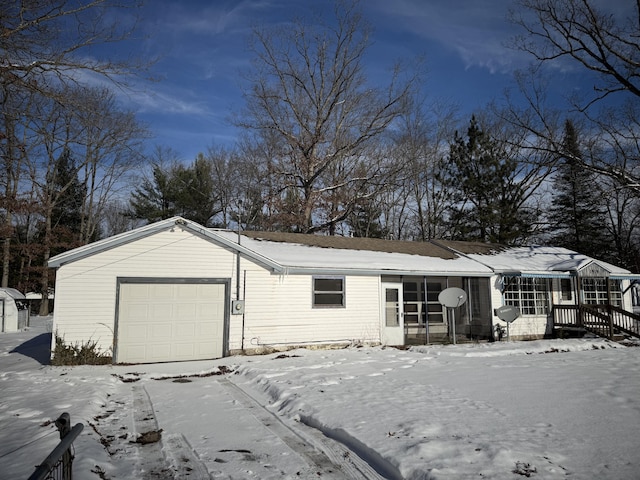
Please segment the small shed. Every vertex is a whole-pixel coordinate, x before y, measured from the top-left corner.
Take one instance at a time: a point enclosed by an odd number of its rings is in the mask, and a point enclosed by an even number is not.
[[[29,325],[29,312],[28,303],[25,296],[15,288],[0,288],[0,306],[1,332],[11,332],[20,331]]]

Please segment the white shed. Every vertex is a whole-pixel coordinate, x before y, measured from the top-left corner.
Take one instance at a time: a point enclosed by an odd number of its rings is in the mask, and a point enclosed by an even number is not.
[[[433,241],[427,242],[408,242],[268,232],[236,232],[208,228],[176,216],[54,256],[48,265],[57,269],[53,329],[68,345],[94,343],[117,363],[140,363],[217,358],[232,354],[256,352],[300,346],[364,344],[408,345],[429,343],[439,339],[494,340],[494,327],[500,323],[495,310],[506,304],[518,308],[522,315],[512,326],[512,335],[523,338],[539,338],[552,334],[555,326],[553,312],[557,303],[577,304],[577,296],[566,289],[578,288],[577,276],[595,260],[568,250],[548,247],[509,248],[472,242]],[[603,263],[609,277],[606,282],[588,280],[594,303],[615,293],[617,306],[631,307],[628,271]],[[469,300],[453,313],[438,301],[440,292],[451,287],[464,289]]]
[[[1,332],[13,332],[21,330],[28,326],[29,322],[29,311],[28,304],[24,295],[16,289],[12,288],[0,288],[0,304]]]

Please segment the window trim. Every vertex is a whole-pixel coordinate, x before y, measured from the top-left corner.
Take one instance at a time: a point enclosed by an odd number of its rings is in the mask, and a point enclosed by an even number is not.
[[[312,278],[312,299],[311,297],[312,308],[317,308],[321,309],[330,308],[346,308],[346,280],[345,276],[335,275],[337,276],[327,275],[314,275]],[[341,290],[316,290],[316,280],[339,280],[342,286]],[[325,304],[321,303],[316,303],[316,295],[341,295],[341,304],[333,303],[329,303]]]

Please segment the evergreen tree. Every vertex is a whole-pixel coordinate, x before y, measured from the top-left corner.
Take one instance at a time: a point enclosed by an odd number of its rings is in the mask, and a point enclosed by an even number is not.
[[[130,215],[135,218],[148,220],[150,223],[169,218],[177,214],[177,209],[175,205],[175,201],[174,188],[169,173],[164,170],[160,165],[154,165],[151,179],[147,178],[143,179],[141,185],[132,192],[130,203],[131,208]]]
[[[386,238],[389,232],[381,223],[380,220],[382,214],[382,210],[377,200],[371,197],[366,197],[359,200],[350,216],[347,218],[347,223],[351,230],[352,235],[355,237],[378,238]]]
[[[214,193],[214,185],[212,173],[212,164],[200,153],[190,167],[179,165],[172,171],[172,179],[175,204],[177,214],[201,224],[207,226],[211,218],[220,212],[220,203]]]
[[[51,236],[50,240],[51,256],[81,245],[82,208],[86,192],[86,186],[81,183],[78,178],[78,170],[70,150],[66,147],[55,163],[55,166],[49,175],[48,182],[52,198],[56,198],[51,210]],[[39,228],[38,238],[44,241],[44,225]]]
[[[151,179],[144,179],[141,185],[132,192],[130,216],[152,222],[178,215],[208,227],[211,219],[221,211],[220,197],[215,192],[211,162],[200,153],[191,166],[185,166],[177,163],[167,169],[159,165],[154,165]]]
[[[464,240],[475,240],[500,243],[510,245],[521,243],[530,235],[533,222],[533,214],[526,206],[526,201],[531,192],[523,182],[519,162],[508,150],[505,144],[482,130],[474,115],[467,130],[466,139],[456,131],[454,142],[450,145],[449,164],[446,170],[445,186],[452,192],[454,203],[450,209],[449,220],[450,235],[453,239]]]
[[[78,235],[80,232],[82,219],[82,207],[84,198],[86,194],[86,186],[82,185],[78,178],[78,171],[73,158],[69,149],[65,148],[55,165],[53,182],[52,183],[54,190],[59,191],[55,204],[52,211],[52,224],[53,228],[64,228],[74,235]]]
[[[598,193],[597,180],[592,172],[584,168],[579,147],[578,135],[572,121],[566,120],[564,129],[563,150],[558,171],[553,183],[554,193],[550,210],[549,221],[551,232],[550,243],[557,246],[561,246],[587,255],[599,258],[607,258],[609,249],[608,232],[605,210]]]

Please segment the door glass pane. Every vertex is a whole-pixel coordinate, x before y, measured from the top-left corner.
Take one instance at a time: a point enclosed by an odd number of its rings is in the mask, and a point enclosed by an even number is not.
[[[389,327],[399,326],[399,313],[398,309],[399,305],[399,294],[398,289],[394,288],[385,288],[385,318],[386,326]]]

